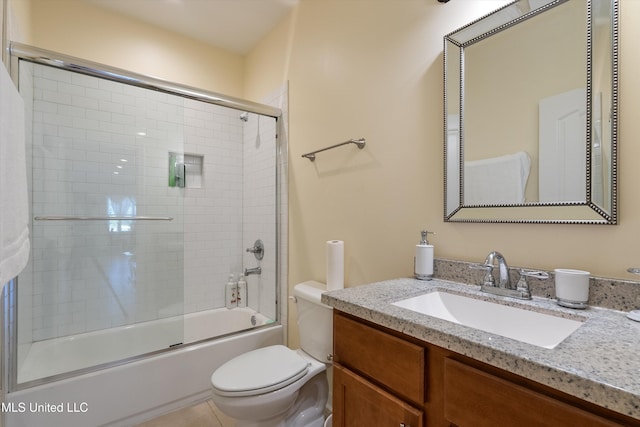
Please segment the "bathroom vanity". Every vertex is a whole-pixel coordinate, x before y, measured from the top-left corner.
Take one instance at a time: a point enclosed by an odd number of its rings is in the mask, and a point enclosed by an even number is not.
[[[640,324],[627,320],[622,312],[592,308],[579,312],[586,320],[582,326],[554,348],[543,348],[432,317],[393,305],[396,301],[434,291],[476,293],[477,287],[441,280],[423,282],[411,279],[399,279],[323,294],[323,302],[334,307],[334,340],[333,425],[346,427],[367,425],[480,427],[489,426],[640,426],[640,362],[635,353],[640,347]],[[557,308],[552,300],[537,298],[526,304],[530,310],[552,312],[560,316],[575,316],[575,310]],[[497,302],[511,304],[507,299],[495,297]]]

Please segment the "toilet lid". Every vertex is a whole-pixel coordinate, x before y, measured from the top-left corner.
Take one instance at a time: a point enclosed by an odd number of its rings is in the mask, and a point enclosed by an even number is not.
[[[306,360],[294,351],[282,345],[275,345],[254,350],[243,354],[232,359],[224,364],[214,372],[211,378],[212,385],[218,394],[225,396],[247,396],[259,394],[279,389],[294,382],[306,374],[309,364]]]

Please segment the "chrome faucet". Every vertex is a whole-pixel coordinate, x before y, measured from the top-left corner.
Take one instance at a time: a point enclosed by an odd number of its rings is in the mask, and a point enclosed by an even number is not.
[[[245,268],[244,273],[245,276],[254,275],[261,275],[261,267],[256,267],[254,268]]]
[[[485,279],[484,286],[495,287],[496,283],[494,278],[493,271],[496,260],[498,263],[499,274],[498,277],[498,288],[512,289],[508,266],[506,260],[502,254],[496,251],[492,251],[487,256],[484,263],[485,266],[489,267]]]
[[[482,269],[486,271],[483,282],[480,286],[481,291],[497,295],[511,297],[521,299],[531,299],[531,293],[526,278],[530,277],[538,279],[546,279],[549,277],[548,273],[539,271],[519,270],[520,277],[515,287],[511,282],[508,265],[503,255],[493,250],[486,258],[484,264],[473,264],[469,267],[476,269]],[[494,271],[496,260],[498,269],[498,284],[494,276]]]

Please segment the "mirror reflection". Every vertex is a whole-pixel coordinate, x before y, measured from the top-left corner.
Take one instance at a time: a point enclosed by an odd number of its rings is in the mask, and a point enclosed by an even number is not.
[[[614,76],[616,63],[614,55],[617,4],[615,0],[586,2],[579,0],[519,0],[445,37],[445,100],[446,122],[445,220],[471,222],[577,222],[616,223],[615,190],[616,162],[615,131],[616,115]]]

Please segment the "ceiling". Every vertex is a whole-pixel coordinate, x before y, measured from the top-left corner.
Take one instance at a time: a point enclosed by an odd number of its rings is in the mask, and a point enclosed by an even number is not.
[[[95,5],[162,28],[178,33],[241,55],[246,54],[297,4],[298,0],[85,0]]]

